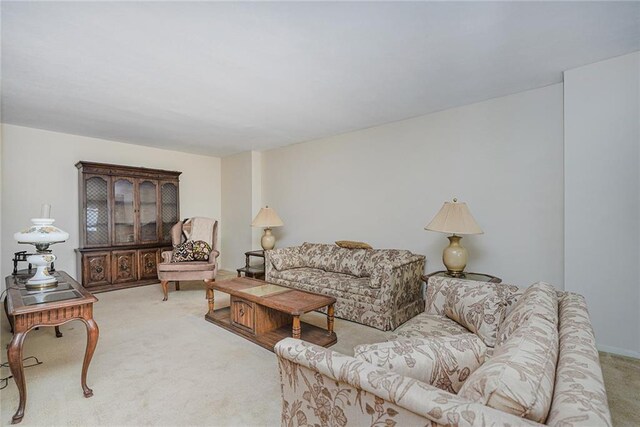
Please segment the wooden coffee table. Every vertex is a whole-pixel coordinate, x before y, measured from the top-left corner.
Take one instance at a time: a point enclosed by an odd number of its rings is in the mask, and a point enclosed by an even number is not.
[[[250,278],[243,277],[224,281],[206,283],[209,310],[205,319],[272,351],[277,342],[287,337],[299,338],[320,346],[327,347],[337,343],[337,336],[333,330],[334,320],[334,305],[337,300],[333,297],[293,289]],[[327,330],[300,321],[301,315],[327,306]],[[214,290],[230,294],[230,306],[214,310]]]

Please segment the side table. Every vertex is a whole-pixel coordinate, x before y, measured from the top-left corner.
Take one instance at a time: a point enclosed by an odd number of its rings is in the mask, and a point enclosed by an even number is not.
[[[253,257],[261,258],[264,260],[264,250],[255,250],[251,251],[245,252],[245,266],[237,269],[237,276],[240,278],[243,272],[246,278],[247,277],[258,279],[264,279],[265,275],[265,270],[264,261],[262,265],[255,266],[251,266],[250,262],[250,258]]]
[[[479,273],[466,272],[461,276],[455,278],[465,280],[482,281],[492,283],[501,283],[502,279],[495,276]],[[430,277],[449,277],[454,278],[447,273],[447,271],[439,271],[431,273],[422,276],[422,280],[426,283]]]
[[[45,292],[39,292],[27,291],[24,285],[26,281],[31,275],[20,274],[7,276],[5,280],[7,292],[7,311],[12,323],[14,334],[7,351],[9,367],[19,392],[19,406],[12,419],[12,424],[18,423],[23,419],[26,403],[26,384],[22,362],[23,356],[23,345],[26,335],[30,330],[40,326],[57,326],[73,320],[80,320],[85,323],[87,330],[87,342],[81,375],[81,384],[85,398],[91,397],[94,393],[86,384],[87,371],[97,344],[99,333],[98,327],[93,318],[93,303],[99,301],[82,286],[63,271],[56,271],[53,275],[58,279],[58,285],[55,289]]]

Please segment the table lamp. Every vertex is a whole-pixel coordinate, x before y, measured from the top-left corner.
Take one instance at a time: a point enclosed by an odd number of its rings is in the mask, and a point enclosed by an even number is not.
[[[275,244],[275,237],[271,232],[271,228],[285,225],[273,209],[266,206],[265,208],[261,208],[259,212],[254,219],[251,224],[252,227],[265,227],[263,235],[261,239],[261,245],[264,250],[269,250],[274,248]]]
[[[50,218],[51,205],[46,204],[42,205],[41,218],[31,218],[32,225],[23,231],[14,234],[14,238],[18,243],[27,244],[31,244],[35,246],[37,253],[28,256],[27,261],[36,267],[36,274],[28,280],[25,285],[27,290],[36,291],[48,290],[57,286],[57,280],[48,272],[48,267],[56,258],[49,249],[50,245],[66,241],[69,237],[68,233],[52,225],[55,220]]]
[[[451,234],[448,238],[451,243],[443,250],[443,262],[449,275],[453,277],[460,277],[464,275],[464,268],[466,267],[468,256],[467,250],[460,243],[461,235],[470,234],[483,234],[483,232],[473,217],[465,202],[460,203],[454,197],[453,202],[445,202],[441,209],[429,224],[425,226],[425,230]]]

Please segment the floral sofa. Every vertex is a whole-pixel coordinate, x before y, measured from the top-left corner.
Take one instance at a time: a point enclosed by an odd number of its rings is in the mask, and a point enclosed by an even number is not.
[[[300,246],[275,249],[265,252],[265,280],[271,283],[332,296],[336,297],[335,316],[384,330],[392,330],[418,314],[424,310],[421,276],[425,266],[425,256],[416,255],[406,250],[380,249],[349,249],[327,244],[304,243]]]
[[[390,336],[390,342],[356,346],[355,358],[291,338],[280,341],[275,348],[279,363],[283,398],[282,425],[378,425],[489,426],[500,425],[611,426],[611,419],[594,337],[584,298],[577,294],[557,291],[545,283],[535,284],[523,291],[514,286],[493,284],[497,292],[492,299],[477,290],[458,291],[461,281],[443,278],[431,278],[427,288],[426,310]],[[449,352],[438,349],[435,355],[423,350],[443,337],[452,340],[459,336],[457,351],[469,351],[476,356],[479,367],[463,373],[449,358]],[[461,300],[466,307],[465,328],[452,319],[457,314],[447,311],[452,302],[459,307]],[[413,373],[424,375],[420,360],[423,356],[431,360],[431,376],[420,381]],[[500,316],[493,318],[486,311],[496,300],[500,300]],[[487,283],[474,282],[479,289]]]

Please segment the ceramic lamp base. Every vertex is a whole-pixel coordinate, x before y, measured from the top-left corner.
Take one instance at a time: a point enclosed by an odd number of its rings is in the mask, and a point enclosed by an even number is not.
[[[36,254],[34,255],[30,255],[27,259],[28,262],[36,267],[36,273],[26,282],[25,286],[27,290],[41,290],[56,287],[58,283],[56,279],[48,272],[48,266],[57,258],[52,254]]]
[[[265,228],[264,233],[264,234],[261,239],[261,245],[264,250],[270,250],[274,248],[275,246],[275,237],[272,233],[270,228]]]
[[[448,275],[455,277],[462,277],[464,274],[464,268],[466,267],[468,256],[467,250],[460,243],[461,236],[453,235],[448,237],[450,244],[443,250],[443,262],[447,270]]]

